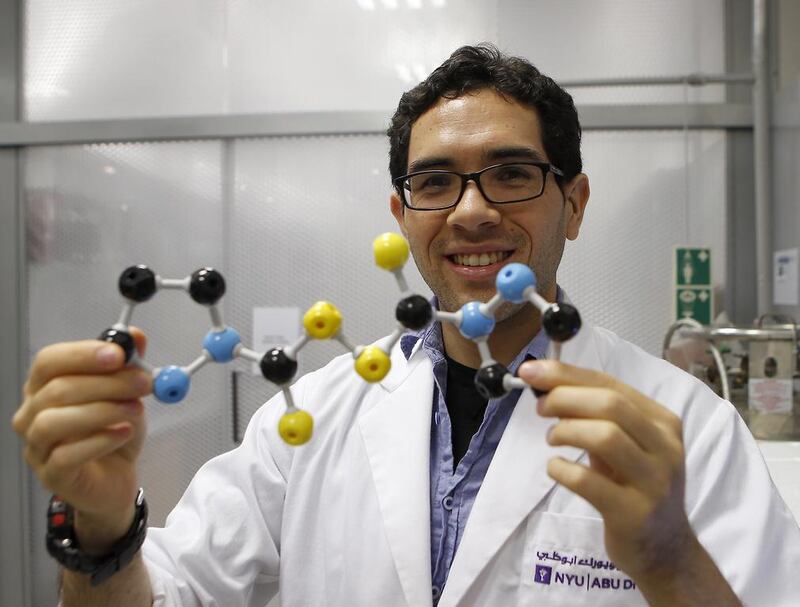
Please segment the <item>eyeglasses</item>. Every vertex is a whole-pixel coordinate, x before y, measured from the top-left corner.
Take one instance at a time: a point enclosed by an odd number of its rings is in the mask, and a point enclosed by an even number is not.
[[[400,193],[404,205],[410,209],[424,211],[442,210],[454,207],[459,203],[469,180],[474,181],[485,200],[495,204],[506,204],[531,200],[541,196],[544,190],[547,172],[563,177],[563,172],[552,164],[541,162],[518,162],[490,166],[477,172],[464,174],[446,170],[426,170],[412,173],[396,178],[393,182]]]

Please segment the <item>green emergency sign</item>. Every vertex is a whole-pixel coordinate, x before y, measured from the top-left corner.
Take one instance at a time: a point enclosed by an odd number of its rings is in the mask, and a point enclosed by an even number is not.
[[[713,317],[713,290],[711,282],[711,252],[709,248],[695,247],[676,247],[674,257],[674,316],[676,320],[691,318],[705,325],[710,325]]]
[[[699,322],[704,325],[710,325],[712,320],[713,300],[713,290],[709,287],[677,287],[676,292],[675,308],[676,310],[676,319],[685,319],[690,318]]]
[[[711,253],[709,248],[688,248],[676,247],[675,254],[676,284],[679,286],[711,286]]]

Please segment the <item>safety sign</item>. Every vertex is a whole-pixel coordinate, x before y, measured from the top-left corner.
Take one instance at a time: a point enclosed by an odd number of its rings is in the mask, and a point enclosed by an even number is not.
[[[711,282],[711,252],[709,248],[676,247],[674,257],[674,316],[676,320],[691,318],[705,325],[710,325],[713,315],[713,290]]]

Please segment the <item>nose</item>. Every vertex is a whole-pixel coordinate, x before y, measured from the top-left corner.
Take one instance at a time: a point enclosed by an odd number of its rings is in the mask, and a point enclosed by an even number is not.
[[[460,201],[448,216],[447,221],[451,227],[459,228],[469,231],[473,231],[493,226],[499,223],[501,219],[501,215],[497,207],[489,202],[483,195],[474,180],[469,180]]]

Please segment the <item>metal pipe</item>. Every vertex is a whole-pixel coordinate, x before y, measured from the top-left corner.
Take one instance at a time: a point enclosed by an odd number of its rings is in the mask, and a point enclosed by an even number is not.
[[[708,340],[705,335],[705,330],[702,324],[693,319],[686,318],[678,320],[669,327],[662,348],[662,358],[667,360],[667,353],[670,347],[674,335],[679,329],[683,329],[682,335]],[[731,401],[729,376],[720,352],[713,343],[709,341],[708,346],[720,377],[722,398],[728,401]]]
[[[687,337],[699,338],[714,342],[733,340],[741,340],[750,342],[755,341],[796,341],[800,336],[791,326],[772,326],[767,329],[727,327],[687,329],[680,332]]]
[[[688,85],[693,86],[701,86],[713,84],[753,84],[755,80],[754,73],[714,74],[692,73],[680,76],[646,77],[620,78],[585,79],[558,81],[559,85],[565,88],[598,87],[636,86]]]
[[[772,254],[771,232],[772,228],[772,214],[770,184],[770,137],[769,108],[770,78],[768,66],[767,41],[767,0],[753,0],[753,26],[752,59],[755,82],[753,89],[753,133],[755,190],[754,197],[756,239],[756,279],[757,309],[759,316],[768,313],[771,307],[771,274],[770,270]]]

